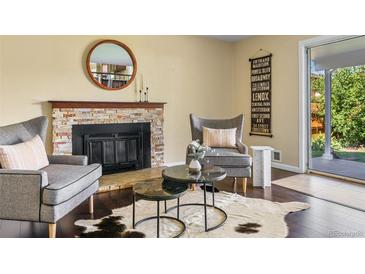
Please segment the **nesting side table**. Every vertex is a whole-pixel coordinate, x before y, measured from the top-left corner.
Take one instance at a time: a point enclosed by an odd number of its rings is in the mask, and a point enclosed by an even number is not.
[[[149,220],[157,219],[157,238],[161,237],[160,236],[160,219],[169,219],[176,222],[180,224],[182,228],[180,232],[177,235],[173,236],[175,238],[180,237],[184,232],[186,228],[185,224],[179,218],[180,201],[180,197],[186,193],[188,186],[177,183],[172,182],[168,182],[162,179],[152,179],[138,182],[133,186],[133,205],[132,226],[134,230],[137,225]],[[158,215],[144,218],[136,222],[136,197],[144,200],[153,201],[157,202],[157,214]],[[165,212],[166,210],[166,200],[172,200],[177,198],[177,217],[167,216],[166,215],[162,216],[160,214],[160,201],[165,201]]]
[[[256,187],[263,187],[261,188],[270,187],[271,185],[271,151],[274,149],[268,146],[250,146],[253,151],[253,186]]]
[[[202,170],[199,173],[191,174],[187,165],[179,165],[165,168],[162,172],[162,176],[165,180],[183,185],[200,184],[203,186],[204,203],[191,203],[179,204],[180,207],[187,206],[204,206],[204,218],[205,232],[207,232],[216,229],[224,224],[227,219],[227,214],[224,210],[220,208],[215,205],[214,191],[212,193],[212,204],[207,204],[207,185],[212,186],[212,189],[214,190],[215,186],[215,182],[223,180],[227,176],[225,169],[216,166],[208,165],[203,166]],[[219,212],[224,216],[222,221],[218,224],[212,227],[208,227],[208,220],[207,207],[213,208]],[[165,211],[168,211],[176,207],[171,207]]]

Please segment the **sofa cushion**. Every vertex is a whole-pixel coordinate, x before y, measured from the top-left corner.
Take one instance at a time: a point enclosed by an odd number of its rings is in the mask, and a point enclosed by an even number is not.
[[[99,187],[99,183],[96,181],[87,188],[82,191],[77,195],[71,198],[65,202],[57,205],[47,205],[43,204],[41,205],[40,220],[42,222],[52,223],[56,223],[59,219],[63,217],[67,214],[72,210],[83,202],[97,191]]]
[[[246,154],[241,154],[237,149],[233,148],[214,148],[206,153],[204,160],[205,162],[209,160],[209,163],[215,165],[225,167],[223,166],[230,167],[250,167],[252,164],[252,159],[250,155]]]
[[[85,189],[92,184],[101,177],[102,171],[100,164],[93,164],[85,166],[69,165],[56,164],[52,164],[41,170],[47,172],[49,186],[48,184],[43,190],[43,196],[42,203],[49,205],[57,205],[66,201],[70,199]]]

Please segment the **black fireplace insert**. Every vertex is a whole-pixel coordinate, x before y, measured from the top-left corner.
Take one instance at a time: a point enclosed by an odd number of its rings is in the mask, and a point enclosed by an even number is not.
[[[88,156],[89,164],[94,163],[100,163],[103,168],[103,174],[108,174],[151,167],[151,142],[150,123],[120,123],[116,124],[96,124],[72,125],[72,151],[73,155],[84,155]]]

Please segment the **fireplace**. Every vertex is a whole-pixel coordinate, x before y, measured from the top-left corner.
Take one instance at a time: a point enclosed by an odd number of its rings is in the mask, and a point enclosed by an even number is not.
[[[52,108],[52,133],[53,155],[87,154],[87,148],[84,144],[88,144],[90,154],[93,150],[96,154],[91,157],[99,161],[104,160],[105,165],[104,170],[111,168],[112,172],[134,168],[145,167],[158,167],[164,165],[164,136],[163,132],[164,114],[164,103],[160,102],[109,102],[87,101],[50,101]],[[118,154],[111,157],[106,157],[101,154],[104,146],[104,151],[113,150]],[[134,148],[140,148],[140,144],[143,144],[143,151],[134,152]],[[125,154],[121,157],[123,151],[128,151],[129,148],[129,159]],[[131,140],[125,141],[126,137],[130,137]],[[138,161],[132,159],[134,154]],[[121,168],[122,164],[127,167]],[[95,126],[93,130],[87,131]],[[149,145],[150,149],[144,147]],[[139,124],[134,126],[129,124]],[[108,143],[110,139],[115,139]],[[74,148],[75,144],[79,148]],[[85,127],[77,127],[85,125]],[[87,137],[89,142],[86,141]]]
[[[87,155],[89,163],[100,163],[103,168],[103,173],[107,174],[151,167],[151,140],[150,123],[129,123],[107,124],[90,124],[72,125],[72,155]]]

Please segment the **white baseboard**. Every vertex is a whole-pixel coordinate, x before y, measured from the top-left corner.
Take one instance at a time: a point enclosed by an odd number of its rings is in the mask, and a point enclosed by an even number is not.
[[[181,165],[185,164],[185,161],[178,161],[176,162],[172,162],[164,163],[164,165],[168,167],[172,166]]]
[[[303,173],[299,167],[285,164],[276,162],[272,162],[272,167],[279,169],[280,169],[297,173]],[[168,167],[171,166],[181,165],[185,164],[185,161],[178,161],[176,162],[168,162],[164,164],[164,165]]]
[[[303,173],[301,169],[299,167],[285,164],[276,162],[273,162],[271,163],[272,167],[279,169],[280,169],[293,172],[298,173]]]

